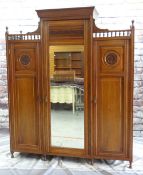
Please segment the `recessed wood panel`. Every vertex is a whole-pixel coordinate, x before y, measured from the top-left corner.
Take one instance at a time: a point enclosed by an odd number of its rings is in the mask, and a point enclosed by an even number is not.
[[[16,97],[17,115],[17,140],[18,144],[23,145],[38,145],[39,139],[39,130],[38,123],[39,123],[38,119],[38,115],[36,112],[36,90],[35,77],[27,76],[29,77],[20,77],[16,79]]]
[[[14,52],[15,56],[15,67],[16,71],[26,70],[35,71],[36,66],[36,62],[35,57],[36,59],[35,50],[34,48],[26,48],[28,46],[25,46],[25,48],[17,48],[19,47],[15,48]]]
[[[68,21],[50,21],[49,24],[49,42],[61,42],[63,43],[68,42],[72,42],[72,39],[74,43],[77,42],[75,43],[80,42],[77,44],[82,43],[83,43],[84,37],[84,25],[83,21],[79,20],[72,20]]]
[[[98,150],[99,154],[106,153],[111,153],[111,152],[115,154],[122,153],[123,151],[123,141],[124,135],[123,137],[124,129],[123,125],[124,119],[124,113],[123,108],[124,104],[123,99],[123,79],[119,77],[104,77],[99,80],[99,87],[100,91],[98,91],[98,117],[97,121],[98,133],[97,139],[98,137]]]
[[[113,72],[123,72],[124,70],[124,65],[123,67],[124,61],[124,46],[120,46],[120,42],[118,46],[118,42],[117,41],[116,45],[110,46],[109,47],[107,42],[106,45],[101,45],[100,48],[100,64],[101,68],[100,66],[100,71],[104,73]]]

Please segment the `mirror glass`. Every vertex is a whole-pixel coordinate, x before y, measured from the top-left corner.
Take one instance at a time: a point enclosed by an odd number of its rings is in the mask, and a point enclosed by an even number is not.
[[[84,68],[83,64],[84,58],[84,45],[58,45],[56,46],[50,46],[50,90],[51,114],[51,146],[54,147],[73,148],[84,149]]]

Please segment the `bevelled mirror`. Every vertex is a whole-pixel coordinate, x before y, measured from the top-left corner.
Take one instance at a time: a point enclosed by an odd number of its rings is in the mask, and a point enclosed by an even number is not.
[[[49,47],[50,69],[50,93],[51,115],[51,147],[69,148],[73,148],[84,149],[84,68],[83,64],[84,58],[84,45],[57,45]]]

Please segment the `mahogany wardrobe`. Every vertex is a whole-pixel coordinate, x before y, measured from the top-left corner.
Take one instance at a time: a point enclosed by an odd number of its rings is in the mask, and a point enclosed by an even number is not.
[[[6,31],[6,41],[8,73],[9,118],[10,130],[10,148],[12,157],[14,157],[14,152],[20,152],[33,153],[42,155],[46,158],[47,155],[68,156],[91,159],[120,160],[128,160],[131,168],[132,161],[133,121],[133,75],[134,41],[134,28],[133,21],[130,28],[126,30],[116,30],[100,29],[96,27],[93,15],[94,7],[80,7],[76,8],[54,9],[36,10],[40,21],[37,31],[17,34],[9,34],[8,27]]]

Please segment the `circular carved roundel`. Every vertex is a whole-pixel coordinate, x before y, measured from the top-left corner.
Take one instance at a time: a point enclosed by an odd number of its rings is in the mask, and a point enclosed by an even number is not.
[[[118,59],[117,54],[113,52],[108,53],[105,57],[105,62],[110,65],[113,65],[117,63]]]
[[[27,65],[30,63],[30,56],[28,55],[22,55],[20,58],[20,63],[26,66]]]

